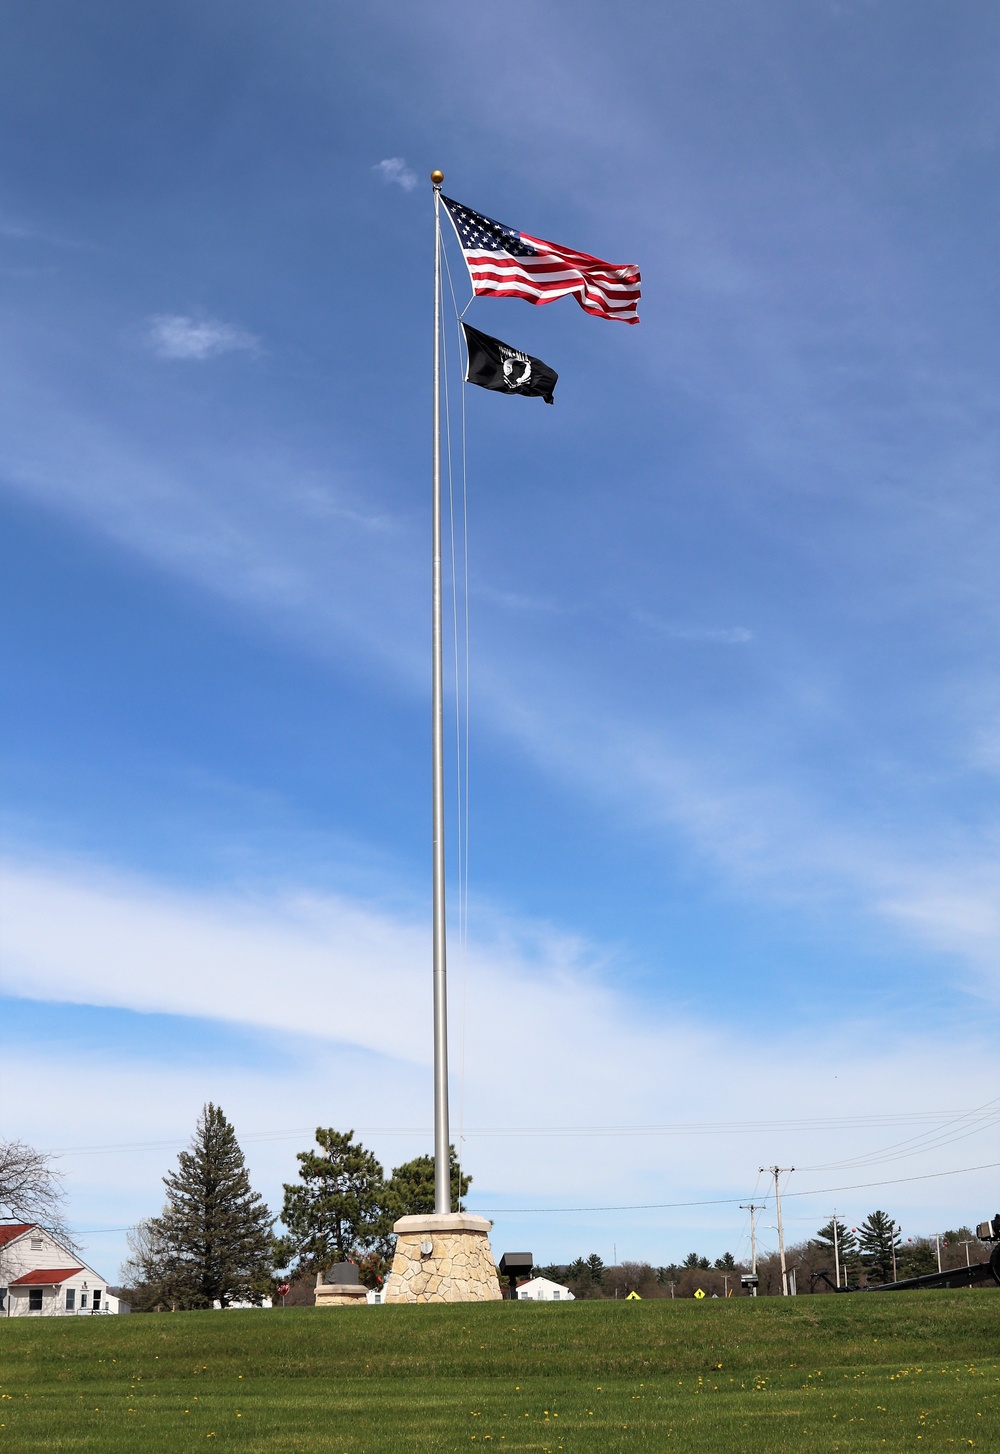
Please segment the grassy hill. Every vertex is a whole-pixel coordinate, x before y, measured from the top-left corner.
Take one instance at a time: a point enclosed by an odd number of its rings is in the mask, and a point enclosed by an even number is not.
[[[707,1454],[783,1454],[787,1451],[1000,1450],[1000,1295],[988,1289],[872,1296],[621,1303],[467,1305],[463,1307],[309,1309],[0,1322],[0,1448],[19,1454],[56,1450],[172,1454],[209,1448],[273,1454],[370,1454],[374,1451],[468,1450],[475,1446],[569,1454],[686,1450]]]

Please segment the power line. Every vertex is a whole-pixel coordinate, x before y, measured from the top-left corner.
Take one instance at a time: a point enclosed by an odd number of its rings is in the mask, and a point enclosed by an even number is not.
[[[498,1215],[521,1214],[548,1215],[669,1209],[740,1204],[740,1196],[714,1199],[653,1204],[613,1205],[583,1207],[557,1208],[469,1208],[470,1212]],[[844,1186],[817,1188],[806,1191],[784,1192],[785,1199],[829,1194],[834,1192],[866,1189],[971,1173],[976,1171],[1000,1167],[1000,1162],[946,1171]]]
[[[505,1215],[514,1214],[554,1215],[619,1211],[657,1210],[740,1204],[740,1197],[666,1203],[564,1208],[468,1208],[477,1214]],[[953,1176],[1000,1167],[1000,1163],[990,1163],[977,1166],[874,1182],[783,1193],[784,1199],[824,1195],[839,1191],[859,1190]],[[74,1230],[78,1236],[127,1231],[129,1227]]]
[[[802,1170],[821,1170],[859,1167],[869,1164],[880,1164],[888,1160],[904,1159],[927,1149],[932,1149],[938,1144],[952,1144],[994,1124],[1000,1117],[1000,1110],[994,1109],[1000,1102],[999,1096],[970,1111],[955,1114],[936,1129],[874,1151],[864,1153],[836,1162],[810,1166]],[[946,1137],[942,1134],[952,1127],[962,1125],[971,1120],[980,1122],[961,1136]],[[890,1157],[885,1154],[895,1150],[899,1155]]]
[[[977,1110],[963,1111],[880,1113],[852,1116],[772,1120],[602,1125],[466,1128],[465,1136],[479,1138],[570,1139],[581,1138],[727,1134],[740,1132],[793,1130],[832,1131],[869,1127],[917,1124],[946,1118],[945,1125],[976,1115]],[[51,1148],[48,1155],[67,1156],[184,1148],[190,1138]],[[240,1140],[244,1144],[314,1137],[315,1126],[272,1131],[242,1133]],[[430,1136],[431,1128],[427,1126],[354,1127],[357,1135],[410,1136]],[[840,1162],[808,1168],[818,1170],[835,1168]],[[937,1134],[945,1128],[940,1126],[928,1136]]]

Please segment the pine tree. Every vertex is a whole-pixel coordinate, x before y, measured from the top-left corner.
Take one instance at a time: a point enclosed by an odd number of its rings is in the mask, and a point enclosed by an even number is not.
[[[893,1249],[900,1247],[901,1239],[894,1222],[884,1211],[876,1210],[858,1227],[858,1243],[862,1264],[874,1274],[879,1282],[886,1283],[893,1280]]]
[[[605,1264],[598,1254],[594,1253],[589,1256],[587,1260],[587,1264],[591,1278],[594,1284],[599,1287],[603,1286],[605,1271]]]
[[[727,1251],[722,1257],[716,1259],[714,1265],[717,1270],[728,1271],[736,1269],[736,1263],[732,1253]]]
[[[210,1102],[203,1108],[190,1149],[179,1154],[177,1169],[163,1178],[168,1198],[162,1214],[142,1224],[142,1239],[149,1252],[147,1268],[159,1286],[148,1285],[147,1295],[162,1294],[157,1300],[179,1308],[210,1308],[218,1301],[223,1308],[238,1300],[259,1304],[270,1285],[273,1262],[273,1219],[261,1197],[251,1187],[246,1165],[233,1128],[221,1109]]]
[[[373,1154],[354,1140],[353,1130],[342,1134],[331,1128],[317,1128],[315,1135],[320,1151],[298,1152],[299,1175],[304,1185],[285,1184],[282,1220],[290,1236],[280,1244],[284,1253],[297,1258],[299,1271],[325,1270],[334,1263],[363,1256],[374,1250],[384,1257],[393,1219],[386,1203],[386,1186],[383,1168]]]
[[[387,1214],[394,1220],[405,1215],[432,1214],[435,1209],[435,1163],[432,1155],[422,1155],[394,1169],[385,1191],[385,1205]],[[472,1179],[470,1175],[460,1172],[454,1146],[449,1146],[451,1197],[451,1212],[464,1211],[463,1198],[467,1193]]]
[[[845,1224],[838,1219],[836,1223],[837,1241],[837,1251],[842,1267],[848,1260],[856,1255],[858,1248],[857,1240],[853,1232],[848,1229]],[[813,1239],[817,1246],[832,1259],[834,1258],[834,1218],[820,1228]]]

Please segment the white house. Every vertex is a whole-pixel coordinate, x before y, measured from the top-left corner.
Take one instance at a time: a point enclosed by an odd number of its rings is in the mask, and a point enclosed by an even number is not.
[[[30,1315],[85,1315],[130,1312],[129,1305],[109,1292],[106,1279],[44,1229],[35,1224],[0,1224],[0,1317]]]
[[[567,1288],[547,1278],[538,1276],[518,1286],[517,1291],[517,1300],[556,1301],[566,1301],[575,1300],[574,1294]]]

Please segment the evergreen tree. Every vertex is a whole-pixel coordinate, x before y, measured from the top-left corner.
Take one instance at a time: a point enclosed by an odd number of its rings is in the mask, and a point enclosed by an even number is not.
[[[565,1279],[567,1285],[577,1299],[584,1299],[593,1295],[593,1283],[588,1264],[584,1258],[579,1257],[566,1268]]]
[[[737,1266],[733,1255],[727,1251],[724,1255],[716,1260],[714,1265],[716,1269],[724,1271],[734,1270]]]
[[[853,1232],[842,1221],[836,1220],[837,1250],[842,1264],[857,1254],[857,1240]],[[834,1256],[834,1219],[832,1219],[818,1230],[814,1239],[815,1244],[833,1260]]]
[[[675,1283],[679,1282],[684,1269],[678,1264],[671,1264],[664,1267],[660,1267],[656,1269],[656,1277],[658,1282],[663,1285],[667,1285],[671,1282]]]
[[[376,1251],[381,1258],[387,1253],[393,1217],[386,1206],[386,1187],[383,1168],[373,1154],[354,1140],[354,1131],[341,1133],[332,1128],[317,1128],[315,1135],[320,1151],[298,1152],[299,1175],[303,1184],[285,1184],[282,1220],[290,1235],[280,1243],[283,1258],[297,1257],[299,1271],[324,1270],[335,1263]]]
[[[701,1257],[695,1252],[691,1252],[684,1260],[682,1266],[686,1269],[693,1269],[706,1270],[711,1266],[708,1257]]]
[[[385,1189],[384,1202],[387,1217],[392,1221],[406,1215],[433,1214],[435,1207],[435,1163],[432,1155],[423,1155],[395,1168]],[[454,1146],[449,1146],[451,1193],[451,1212],[464,1211],[463,1199],[468,1191],[473,1177],[460,1171]]]
[[[900,1247],[901,1239],[894,1222],[884,1211],[876,1210],[858,1228],[858,1245],[862,1264],[882,1283],[893,1281],[893,1249]]]
[[[211,1308],[217,1300],[223,1308],[238,1300],[258,1304],[270,1288],[274,1246],[273,1219],[261,1197],[251,1188],[245,1162],[233,1128],[220,1108],[210,1102],[202,1109],[190,1149],[179,1154],[177,1169],[163,1178],[168,1197],[162,1215],[140,1224],[129,1239],[133,1256],[125,1270],[138,1272],[144,1303],[182,1308]]]
[[[936,1248],[932,1238],[918,1237],[913,1239],[909,1239],[901,1247],[897,1255],[897,1268],[900,1278],[914,1277],[937,1271],[937,1261]]]
[[[605,1265],[599,1255],[595,1253],[589,1256],[587,1260],[587,1264],[593,1283],[598,1287],[603,1286],[605,1274]]]

